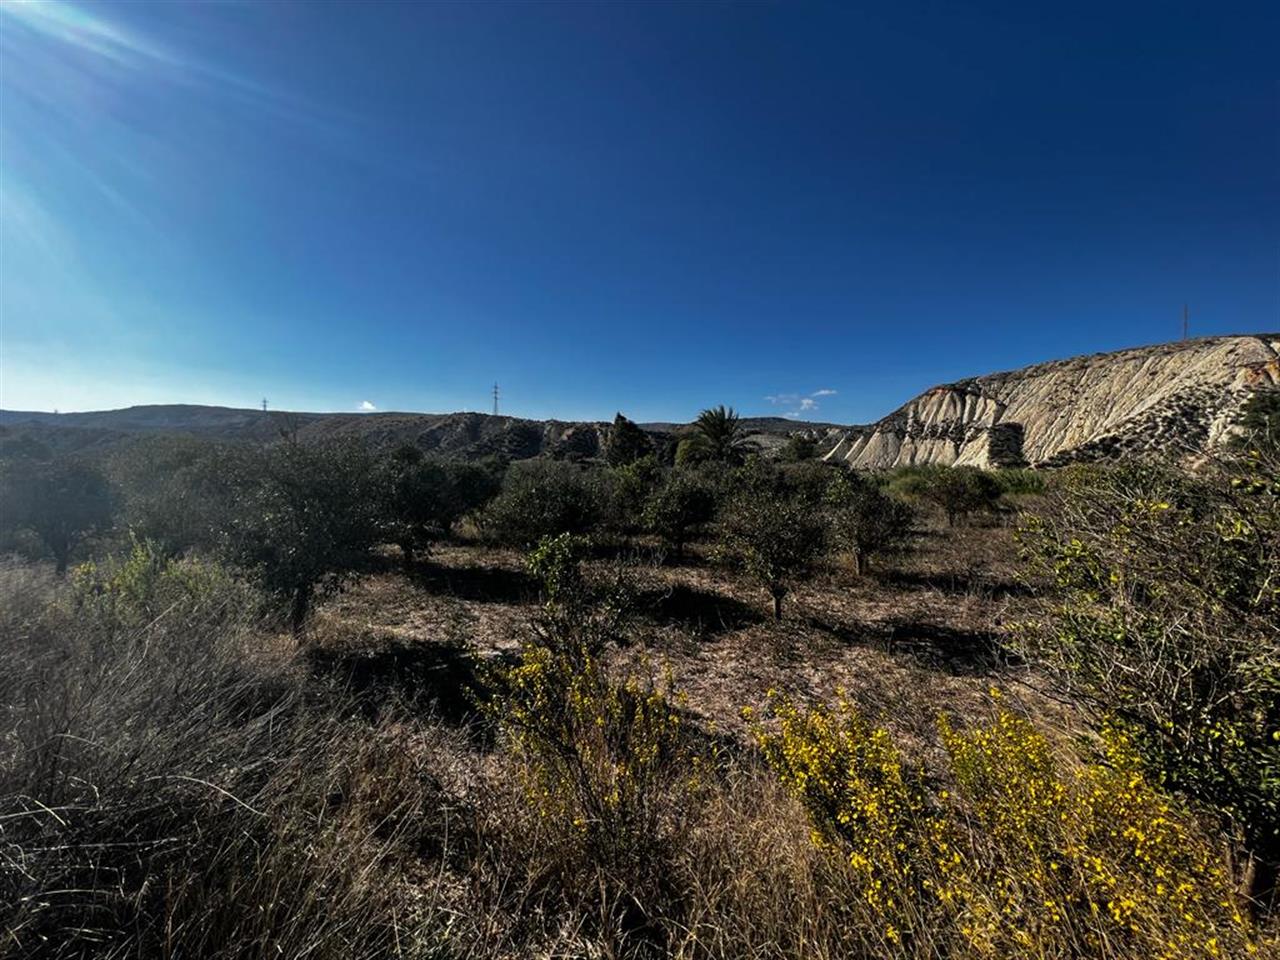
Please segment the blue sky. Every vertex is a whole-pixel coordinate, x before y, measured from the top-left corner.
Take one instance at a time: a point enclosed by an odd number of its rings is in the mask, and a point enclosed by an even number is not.
[[[505,412],[534,417],[688,419],[707,404],[844,422],[871,421],[931,384],[1042,360],[1177,338],[1187,300],[1194,334],[1280,330],[1280,3],[918,3],[834,4],[18,3],[2,0],[0,17],[0,407],[75,410],[172,401],[322,410],[486,410],[493,381],[501,382]]]

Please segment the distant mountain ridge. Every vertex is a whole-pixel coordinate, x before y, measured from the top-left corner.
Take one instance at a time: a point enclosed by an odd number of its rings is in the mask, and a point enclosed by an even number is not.
[[[1242,406],[1256,390],[1280,389],[1280,333],[1202,338],[1059,360],[934,386],[874,424],[849,427],[771,417],[742,418],[747,437],[766,453],[777,450],[791,433],[803,432],[817,440],[824,458],[871,470],[913,464],[1023,465],[1044,466],[1173,448],[1184,452],[1210,449],[1227,435]],[[269,441],[288,431],[303,440],[356,435],[378,445],[409,443],[441,456],[477,458],[482,456],[584,458],[599,457],[611,426],[608,422],[539,420],[474,413],[307,413],[175,404],[63,414],[0,410],[0,430],[22,429],[60,449],[92,451],[144,433],[178,433],[223,440]],[[660,450],[669,454],[685,424],[643,423]]]
[[[541,456],[583,459],[600,456],[611,422],[542,420],[468,412],[441,414],[385,412],[355,413],[292,412],[193,405],[133,406],[118,410],[60,413],[0,410],[0,429],[21,429],[59,449],[89,452],[141,434],[173,433],[227,441],[270,441],[287,432],[303,440],[331,437],[360,437],[376,445],[415,444],[426,452],[450,457],[477,458],[493,454],[519,459]],[[788,434],[804,429],[818,436],[840,428],[833,424],[814,424],[774,417],[742,418],[743,428],[762,450],[779,446]],[[670,453],[683,424],[655,423],[642,424],[660,449]]]

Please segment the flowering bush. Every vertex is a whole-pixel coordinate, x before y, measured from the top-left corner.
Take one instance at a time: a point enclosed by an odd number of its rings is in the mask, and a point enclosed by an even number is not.
[[[1158,463],[1076,468],[1066,472],[1038,516],[1024,518],[1019,534],[1029,579],[1043,597],[1039,610],[1018,628],[1022,648],[1100,716],[1124,727],[1151,778],[1193,803],[1212,809],[1239,848],[1241,880],[1259,897],[1266,897],[1280,862],[1280,458],[1256,452],[1193,475]]]
[[[874,948],[885,954],[918,955],[931,949],[954,955],[982,957],[1108,957],[1165,958],[1243,956],[1263,949],[1237,907],[1229,875],[1218,852],[1193,821],[1142,776],[1130,741],[1109,731],[1105,754],[1098,762],[1067,768],[1055,757],[1048,741],[1027,721],[999,705],[991,722],[961,732],[939,721],[955,790],[926,789],[923,778],[907,768],[886,729],[871,726],[852,705],[842,700],[834,707],[804,711],[785,701],[772,705],[775,728],[756,727],[767,762],[810,814],[816,842],[846,858],[863,898],[857,912]]]

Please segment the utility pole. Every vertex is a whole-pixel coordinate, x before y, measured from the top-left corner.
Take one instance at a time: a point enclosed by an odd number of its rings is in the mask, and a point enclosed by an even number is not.
[[[268,408],[268,400],[264,397],[261,402],[261,406],[264,413],[266,413]]]
[[[493,415],[497,416],[499,412],[499,386],[496,381],[492,389],[493,403]]]
[[[1184,302],[1183,321],[1183,329],[1182,338],[1184,341],[1188,339],[1189,335],[1189,306]]]

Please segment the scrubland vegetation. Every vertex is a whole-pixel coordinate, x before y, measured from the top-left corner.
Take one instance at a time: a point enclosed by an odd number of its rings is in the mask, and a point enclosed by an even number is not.
[[[800,440],[775,464],[746,448],[731,409],[707,411],[664,461],[643,432],[619,415],[602,462],[452,463],[354,444],[237,446],[161,437],[121,445],[91,463],[10,441],[2,462],[6,563],[0,571],[0,928],[5,955],[39,957],[1236,957],[1277,955],[1276,878],[1280,849],[1280,464],[1265,415],[1236,450],[1193,471],[1160,463],[1073,467],[1052,473],[914,467],[875,477],[816,462]]]

